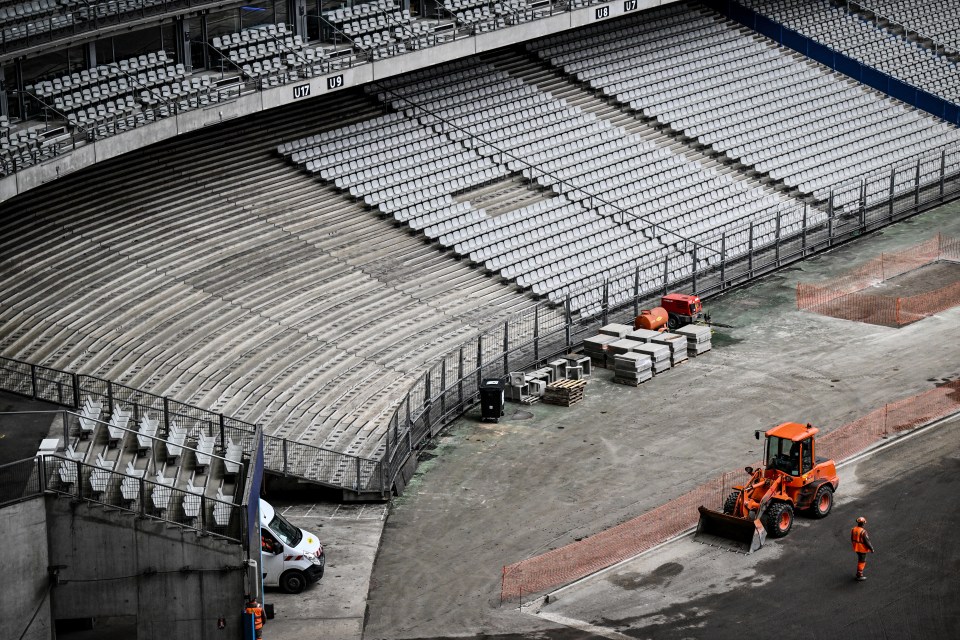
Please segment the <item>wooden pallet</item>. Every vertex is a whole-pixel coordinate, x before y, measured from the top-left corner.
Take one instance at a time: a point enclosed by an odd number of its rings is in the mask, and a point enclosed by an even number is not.
[[[560,380],[549,384],[546,388],[542,399],[544,403],[569,407],[581,401],[584,395],[584,389],[587,383],[586,380],[581,379],[579,380]]]

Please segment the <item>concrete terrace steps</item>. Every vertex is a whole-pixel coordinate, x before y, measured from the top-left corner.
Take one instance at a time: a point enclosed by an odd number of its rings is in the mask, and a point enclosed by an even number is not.
[[[78,173],[16,202],[23,227],[8,218],[0,226],[0,244],[16,248],[11,256],[30,275],[21,282],[4,268],[0,281],[13,294],[11,306],[0,309],[2,354],[14,357],[36,354],[43,364],[79,370],[265,425],[265,431],[362,455],[383,455],[383,427],[405,390],[421,376],[424,368],[485,326],[533,303],[532,299],[469,266],[341,194],[284,165],[273,153],[278,142],[375,116],[383,111],[359,92],[345,92],[318,107],[306,105],[184,136]],[[522,184],[491,195],[505,201],[521,196]]]

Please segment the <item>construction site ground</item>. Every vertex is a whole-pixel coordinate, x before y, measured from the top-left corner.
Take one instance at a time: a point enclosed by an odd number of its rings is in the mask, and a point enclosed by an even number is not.
[[[842,482],[834,510],[825,520],[798,519],[788,538],[768,541],[762,549],[748,556],[700,544],[688,535],[553,594],[549,604],[528,609],[531,614],[580,632],[582,637],[740,640],[758,604],[763,610],[765,631],[779,638],[960,638],[960,582],[955,578],[960,567],[960,550],[953,540],[960,524],[956,496],[960,488],[960,418],[954,418],[912,437],[893,442],[840,469]],[[860,514],[868,518],[867,528],[877,553],[868,557],[866,583],[854,581],[856,557],[851,549],[850,530]]]
[[[788,420],[814,423],[826,433],[889,402],[919,393],[960,376],[960,307],[898,329],[853,322],[796,310],[795,283],[831,278],[880,254],[908,248],[938,233],[960,236],[960,204],[953,203],[865,237],[709,301],[714,320],[733,327],[715,330],[712,350],[634,389],[610,383],[611,371],[598,369],[587,388],[584,401],[572,407],[508,405],[507,416],[498,424],[482,424],[473,413],[454,424],[424,454],[414,481],[391,507],[372,574],[364,638],[538,637],[589,637],[553,621],[517,612],[517,602],[500,603],[501,567],[607,529],[662,504],[725,471],[756,461],[760,448],[752,433]],[[836,517],[829,520],[827,540],[848,532],[843,511],[855,482],[842,485]],[[779,592],[783,605],[780,616],[761,615],[764,626],[798,614],[787,605],[797,589],[788,586]],[[769,557],[788,545],[822,533],[803,522],[795,535],[773,547]],[[744,598],[737,613],[744,620],[757,621],[756,598]],[[927,598],[922,605],[957,612],[957,599]],[[868,587],[880,593],[898,588],[876,571]],[[685,568],[682,575],[707,590],[713,579],[697,579],[697,569]],[[665,591],[661,606],[684,608],[684,601]],[[923,506],[940,509],[933,501],[911,502],[911,512]],[[902,518],[893,531],[921,521]],[[762,570],[779,576],[775,563]],[[714,637],[707,633],[688,633],[686,637]],[[582,619],[602,619],[598,611]],[[764,561],[757,555],[745,567]],[[843,570],[851,572],[849,553]]]

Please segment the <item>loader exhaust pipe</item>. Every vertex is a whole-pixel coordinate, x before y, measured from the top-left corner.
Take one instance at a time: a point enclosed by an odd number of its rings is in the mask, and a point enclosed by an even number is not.
[[[759,519],[747,519],[725,514],[700,506],[698,509],[700,516],[694,540],[701,543],[728,549],[744,553],[751,553],[762,547],[768,534]]]

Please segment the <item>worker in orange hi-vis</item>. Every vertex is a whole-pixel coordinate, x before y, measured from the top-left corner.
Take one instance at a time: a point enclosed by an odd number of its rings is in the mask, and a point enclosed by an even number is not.
[[[851,532],[851,538],[854,552],[856,552],[858,557],[856,579],[858,581],[865,581],[864,571],[866,564],[866,554],[876,552],[865,528],[866,522],[866,518],[861,516],[856,519],[856,525]]]

